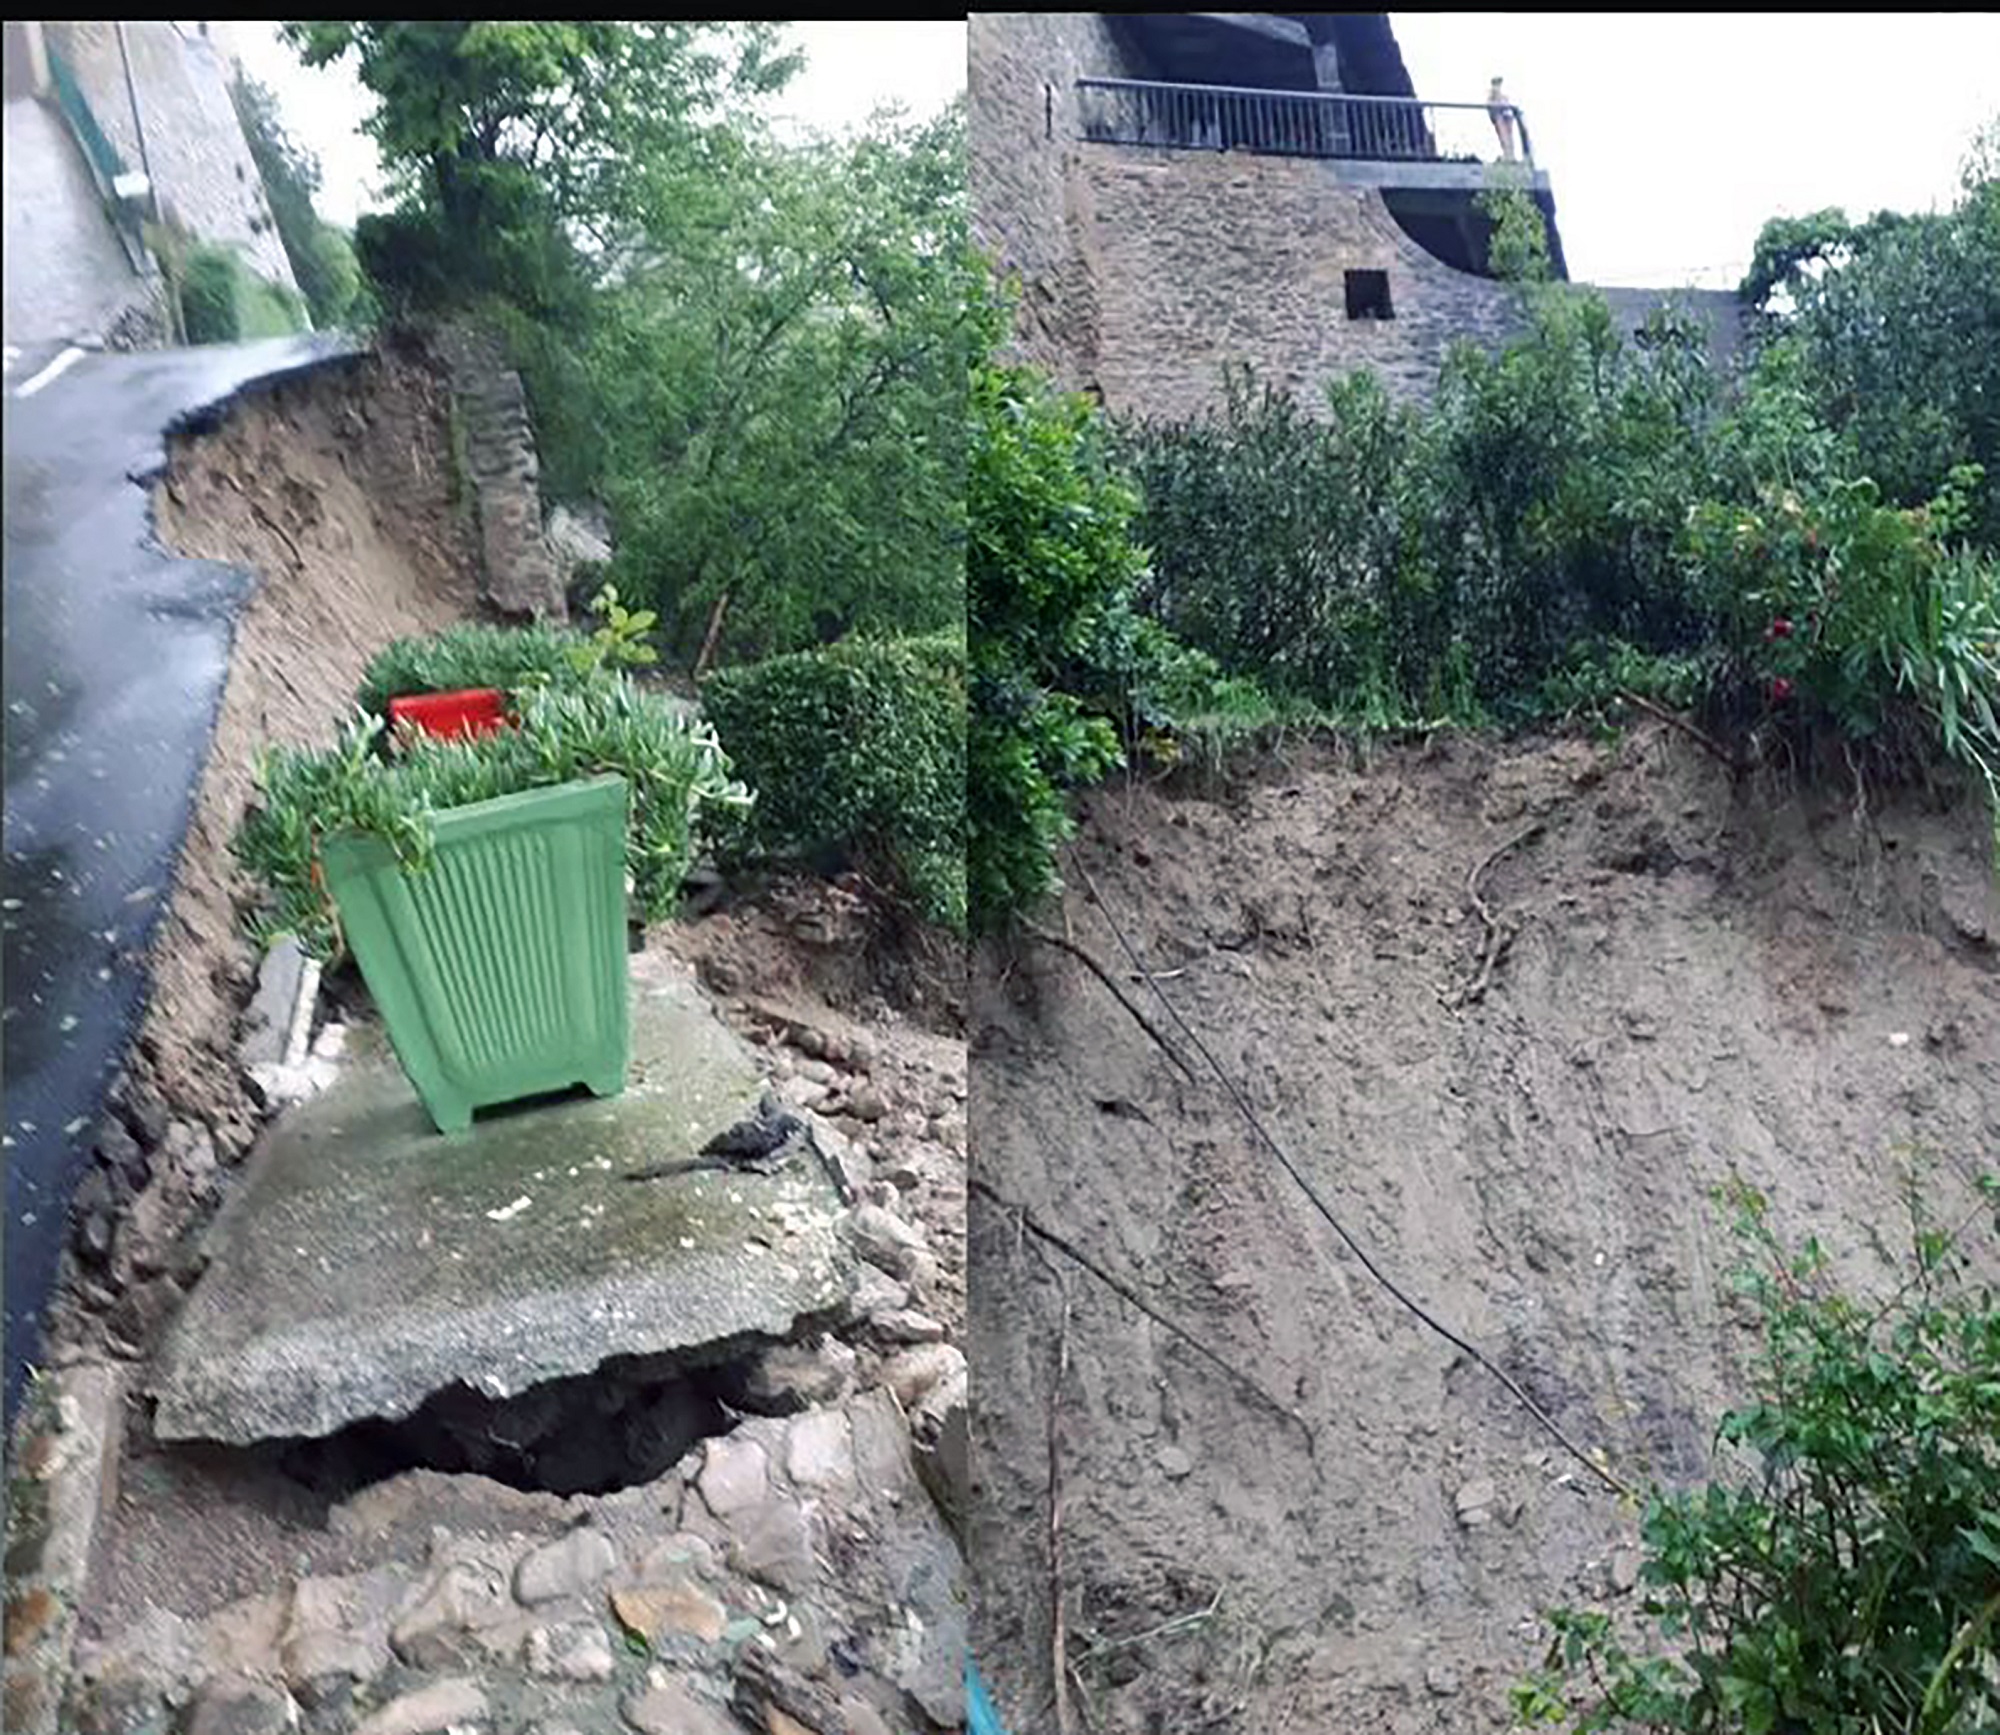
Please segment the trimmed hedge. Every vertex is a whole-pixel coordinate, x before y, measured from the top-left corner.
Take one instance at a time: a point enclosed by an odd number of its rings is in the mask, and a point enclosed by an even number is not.
[[[966,652],[962,639],[943,635],[892,640],[856,640],[721,671],[704,687],[702,705],[737,773],[758,796],[728,848],[739,859],[856,866],[887,878],[926,918],[963,932],[966,921]]]

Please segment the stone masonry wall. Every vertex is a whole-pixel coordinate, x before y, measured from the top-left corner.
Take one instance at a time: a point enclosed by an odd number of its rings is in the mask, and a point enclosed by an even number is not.
[[[1147,77],[1127,60],[1101,14],[973,14],[969,22],[971,183],[974,237],[1019,279],[1015,350],[1071,388],[1093,390],[1114,410],[1178,418],[1219,404],[1225,364],[1242,362],[1315,405],[1327,380],[1366,366],[1402,401],[1425,399],[1453,340],[1499,343],[1514,326],[1514,301],[1501,284],[1448,267],[1408,237],[1355,164],[1082,143],[1073,84],[1078,76]],[[1717,365],[1728,366],[1742,346],[1741,312],[1732,295],[1672,295],[1706,325]],[[1387,272],[1393,318],[1349,319],[1345,275],[1350,269]],[[1669,291],[1604,290],[1619,327],[1630,334]]]
[[[4,331],[8,344],[106,340],[106,334],[153,313],[155,287],[134,270],[103,207],[84,155],[54,104],[29,95],[7,99],[4,106],[4,295]]]
[[[132,22],[124,26],[148,160],[164,211],[201,240],[238,248],[260,277],[292,290],[298,288],[228,90],[233,72],[218,48],[204,37],[162,22]],[[142,158],[115,25],[106,21],[47,25],[49,46],[67,58],[94,116],[129,168],[139,170]]]
[[[1093,380],[1111,409],[1177,418],[1219,403],[1224,364],[1250,362],[1261,378],[1317,402],[1327,381],[1363,367],[1373,370],[1397,399],[1420,400],[1430,393],[1449,345],[1459,337],[1497,344],[1515,323],[1514,302],[1503,285],[1446,267],[1407,237],[1373,188],[1343,184],[1335,165],[1321,161],[1096,145],[1081,149],[1074,171],[1088,228],[1080,238],[1097,308]],[[1393,319],[1348,318],[1345,274],[1351,269],[1387,272]]]
[[[1101,14],[973,14],[969,24],[971,166],[974,236],[1021,280],[1016,347],[1068,387],[1096,390],[1111,409],[1179,417],[1219,403],[1225,362],[1249,362],[1262,377],[1317,399],[1323,382],[1358,367],[1373,367],[1399,399],[1426,396],[1452,339],[1499,340],[1510,327],[1513,303],[1501,285],[1445,267],[1406,236],[1373,189],[1343,182],[1341,168],[1318,161],[1087,144],[1079,140],[1073,82],[1079,75],[1145,76],[1126,63]],[[1344,273],[1351,269],[1387,270],[1395,317],[1385,321],[1347,318]]]
[[[464,436],[464,458],[470,473],[478,522],[485,599],[499,612],[510,617],[561,621],[568,617],[564,593],[542,525],[538,461],[524,388],[497,334],[458,324],[433,333],[433,342],[445,365]]]
[[[1100,14],[973,14],[968,19],[970,186],[973,238],[1020,279],[1017,338],[1021,354],[1074,386],[1090,379],[1096,339],[1095,278],[1086,213],[1076,208],[1083,189],[1073,172],[1079,149],[1074,81],[1081,76],[1133,76]]]

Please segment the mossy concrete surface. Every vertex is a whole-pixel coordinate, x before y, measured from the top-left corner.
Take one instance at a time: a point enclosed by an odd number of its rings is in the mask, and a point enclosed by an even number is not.
[[[677,963],[644,954],[633,960],[633,1070],[624,1095],[496,1109],[462,1133],[438,1135],[376,1029],[357,1030],[338,1080],[271,1126],[210,1239],[211,1261],[164,1348],[152,1380],[158,1437],[229,1442],[327,1434],[364,1417],[405,1417],[433,1393],[458,1383],[498,1398],[626,1356],[697,1355],[706,1346],[787,1335],[798,1319],[830,1312],[852,1288],[852,1268],[837,1236],[839,1198],[809,1155],[770,1175],[705,1171],[634,1181],[630,1172],[692,1156],[715,1133],[753,1110],[762,1082],[753,1061]]]

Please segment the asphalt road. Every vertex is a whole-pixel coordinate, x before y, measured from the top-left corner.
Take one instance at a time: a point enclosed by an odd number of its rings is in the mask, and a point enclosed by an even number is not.
[[[167,896],[216,718],[236,620],[254,580],[241,569],[171,556],[152,540],[146,478],[165,462],[165,433],[183,420],[213,413],[247,385],[322,364],[350,348],[338,339],[310,337],[132,355],[70,354],[60,373],[43,372],[61,353],[10,356],[4,383],[4,853],[0,1012],[0,1079],[4,1079],[5,1414],[10,1429],[62,1249],[69,1199],[89,1160],[90,1130],[146,1002],[146,956]]]

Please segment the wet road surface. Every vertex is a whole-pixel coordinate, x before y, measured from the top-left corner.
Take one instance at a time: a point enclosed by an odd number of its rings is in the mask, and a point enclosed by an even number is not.
[[[92,1126],[145,1005],[147,952],[168,894],[212,732],[236,622],[253,580],[238,568],[171,556],[152,541],[146,478],[164,463],[166,431],[186,419],[213,413],[246,385],[326,363],[348,349],[339,339],[309,337],[133,355],[84,354],[26,396],[28,357],[7,368],[4,400],[4,873],[0,873],[5,975],[0,975],[0,1074],[5,1088],[5,1413],[11,1427],[26,1366],[38,1356],[39,1318],[58,1268],[70,1195],[88,1162]]]

